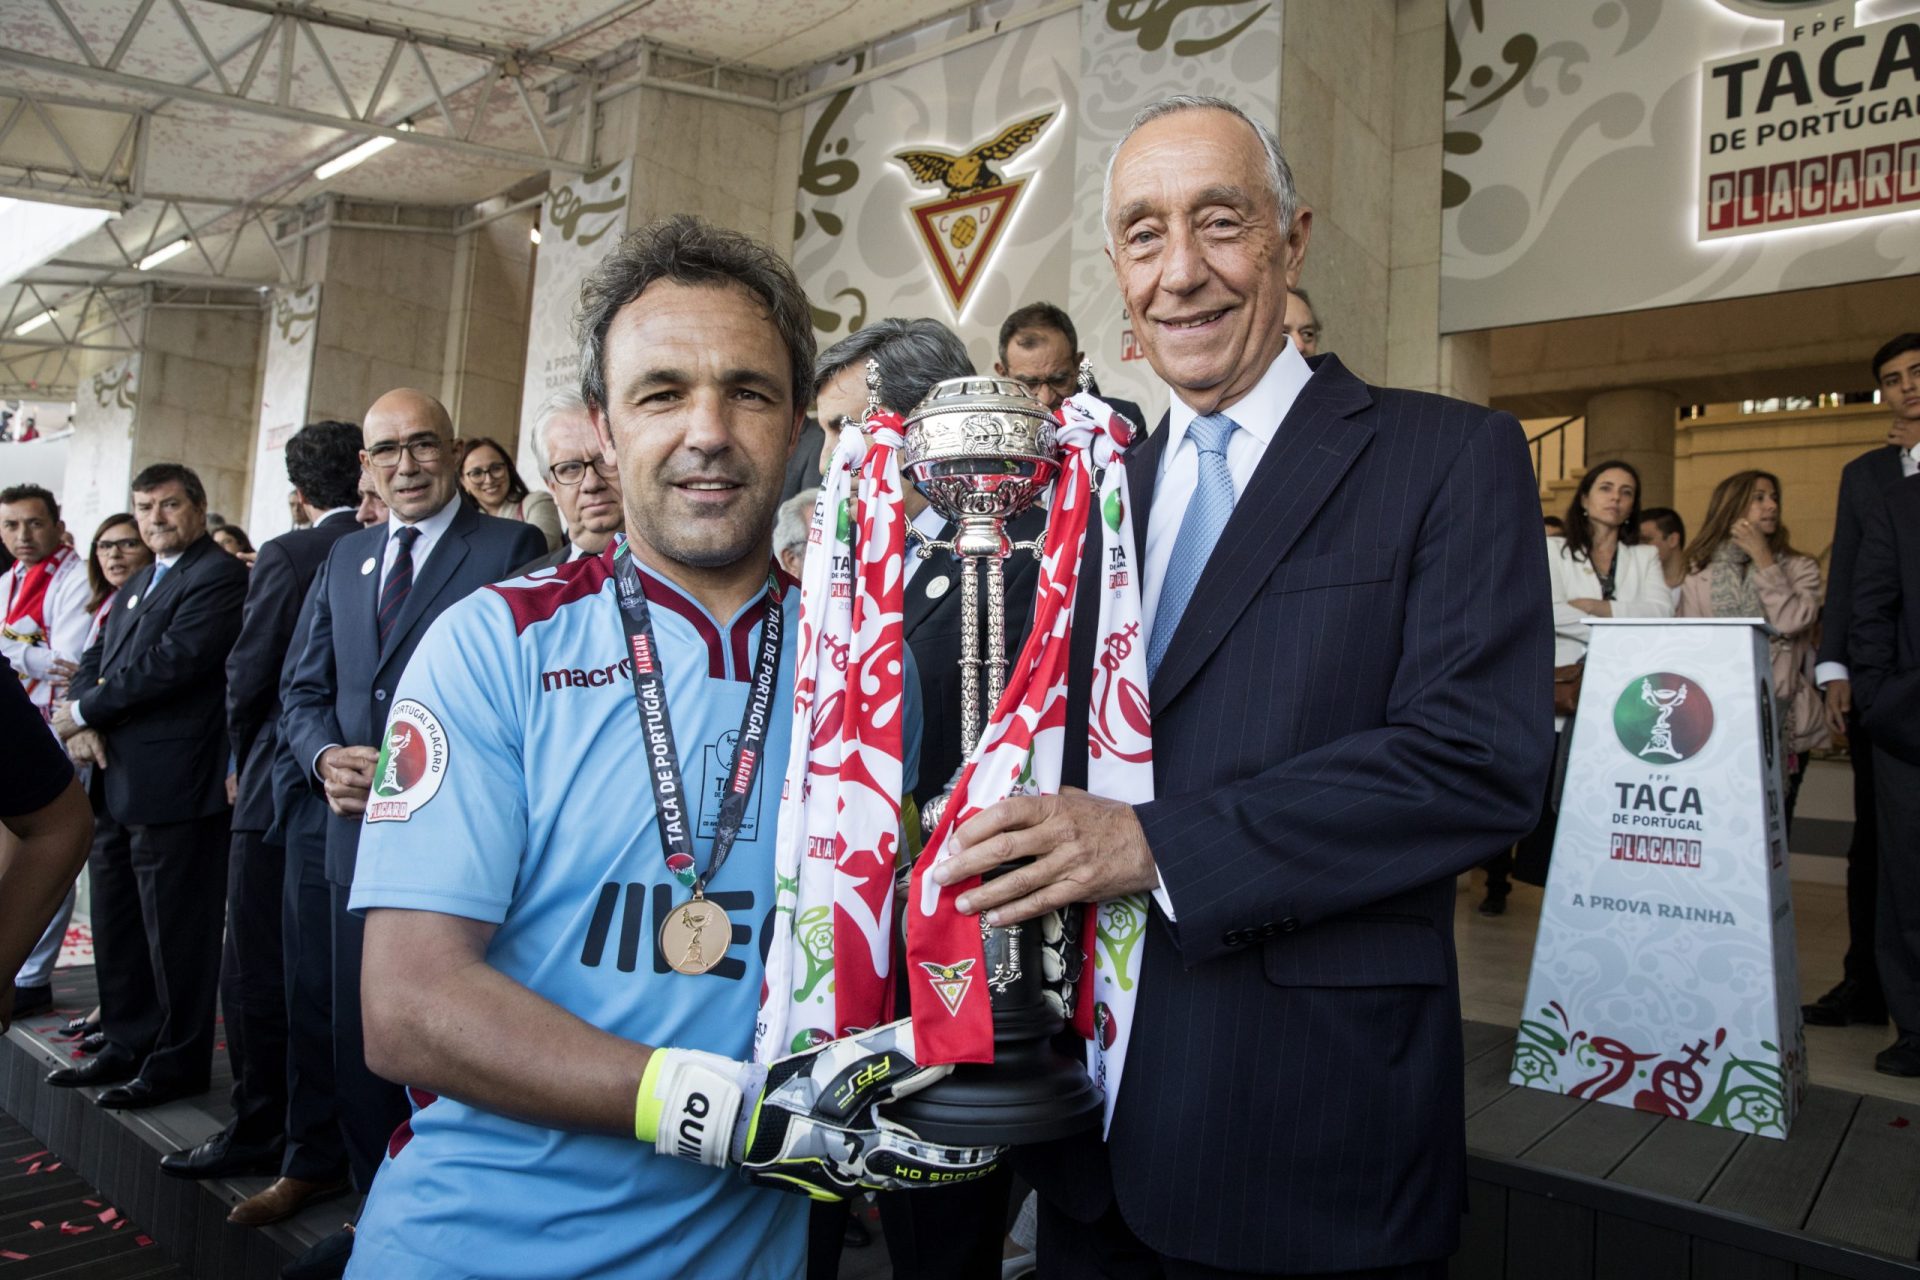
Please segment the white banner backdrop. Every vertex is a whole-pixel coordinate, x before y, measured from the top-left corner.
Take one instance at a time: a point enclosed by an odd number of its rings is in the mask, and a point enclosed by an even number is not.
[[[1920,0],[1588,0],[1535,0],[1527,4],[1448,0],[1443,189],[1442,330],[1451,332],[1790,290],[1920,272],[1920,204],[1895,198],[1920,180],[1899,167],[1920,161]],[[1740,147],[1728,134],[1745,129]]]
[[[273,293],[252,472],[252,491],[246,527],[255,546],[293,527],[286,496],[291,486],[284,464],[286,441],[306,423],[317,345],[316,332],[321,288],[317,283],[297,289],[279,289]]]
[[[1783,1139],[1807,1087],[1792,905],[1788,875],[1779,731],[1766,638],[1760,627],[1735,620],[1660,621],[1596,620],[1569,755],[1554,848],[1510,1078],[1514,1084]]]
[[[805,107],[793,263],[814,305],[816,336],[823,348],[873,319],[932,317],[954,328],[966,342],[979,372],[991,371],[1000,321],[1017,307],[1039,300],[1068,304],[1068,243],[1074,218],[1073,143],[1080,14],[1068,12],[827,96]]]
[[[1082,7],[1080,94],[1076,136],[1070,310],[1103,392],[1138,402],[1152,428],[1167,405],[1168,391],[1145,361],[1133,335],[1106,251],[1101,207],[1107,159],[1137,111],[1147,103],[1175,93],[1224,96],[1270,127],[1278,127],[1283,0],[1230,0],[1208,4],[1140,4],[1125,0],[1088,0]]]
[[[65,481],[60,494],[63,519],[81,550],[85,551],[97,525],[109,515],[129,509],[135,425],[141,357],[133,353],[113,363],[82,382],[76,393],[72,435],[69,439]]]
[[[572,327],[584,279],[626,231],[632,188],[632,160],[628,159],[552,187],[543,205],[540,226],[542,238],[536,250],[516,466],[529,485],[547,487],[532,428],[534,415],[550,394],[562,390],[578,391],[580,368]]]

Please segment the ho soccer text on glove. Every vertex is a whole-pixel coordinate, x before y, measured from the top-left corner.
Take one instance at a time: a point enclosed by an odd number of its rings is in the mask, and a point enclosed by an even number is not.
[[[764,1067],[694,1050],[655,1049],[643,1076],[636,1106],[636,1136],[662,1153],[713,1166],[738,1165],[750,1181],[822,1200],[839,1200],[863,1190],[898,1190],[949,1185],[982,1177],[996,1168],[1004,1147],[954,1147],[930,1142],[882,1114],[884,1104],[929,1086],[952,1070],[946,1066],[921,1066],[914,1060],[911,1022],[905,1019],[831,1041]]]

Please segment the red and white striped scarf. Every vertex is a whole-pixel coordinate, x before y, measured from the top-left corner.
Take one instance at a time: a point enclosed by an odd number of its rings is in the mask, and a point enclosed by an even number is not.
[[[778,822],[774,919],[755,1041],[755,1058],[763,1063],[886,1020],[890,1013],[893,883],[901,836],[905,649],[903,619],[906,523],[897,457],[903,443],[900,415],[882,412],[867,420],[862,436],[845,432],[823,478],[803,567],[794,695],[795,724]]]

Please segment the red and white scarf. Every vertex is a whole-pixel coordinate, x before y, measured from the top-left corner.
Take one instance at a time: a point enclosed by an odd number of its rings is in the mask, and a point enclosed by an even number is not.
[[[37,647],[49,644],[50,625],[46,615],[48,596],[53,581],[63,567],[79,553],[62,544],[35,565],[16,565],[11,571],[13,589],[4,614],[4,634],[6,639]],[[20,672],[21,680],[29,698],[44,709],[59,697],[60,683],[29,678]]]
[[[1063,466],[1054,486],[1031,628],[982,740],[970,756],[951,800],[914,869],[908,903],[908,962],[917,1051],[923,1062],[991,1062],[992,1023],[979,921],[956,910],[957,897],[980,882],[972,878],[941,887],[928,873],[946,855],[953,828],[1009,795],[1058,792],[1067,709],[1070,632],[1084,540],[1090,524],[1097,523],[1102,541],[1099,634],[1089,713],[1089,791],[1135,803],[1152,797],[1151,735],[1139,586],[1123,452],[1131,440],[1132,426],[1102,401],[1082,392],[1061,407]],[[1094,1078],[1104,1091],[1108,1122],[1118,1093],[1140,979],[1141,939],[1148,913],[1145,894],[1092,905],[1092,927],[1084,940],[1092,980],[1081,985],[1074,1025],[1094,1043]],[[1104,469],[1096,493],[1094,469]]]
[[[794,729],[778,823],[775,906],[754,1054],[763,1063],[886,1020],[890,1013],[893,886],[902,828],[905,642],[903,620],[906,525],[897,457],[903,443],[900,415],[880,412],[866,422],[863,435],[845,431],[822,481],[804,562],[794,695]]]

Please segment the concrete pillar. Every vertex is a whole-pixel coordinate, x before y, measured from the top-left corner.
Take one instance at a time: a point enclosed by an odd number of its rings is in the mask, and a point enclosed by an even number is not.
[[[1641,507],[1671,505],[1674,497],[1674,464],[1678,395],[1664,390],[1636,388],[1598,393],[1588,400],[1586,410],[1586,465],[1589,470],[1602,461],[1623,460],[1637,468],[1642,480]]]

